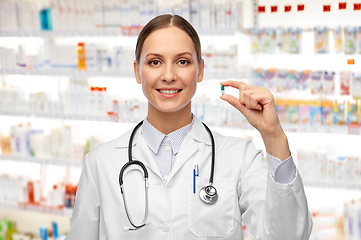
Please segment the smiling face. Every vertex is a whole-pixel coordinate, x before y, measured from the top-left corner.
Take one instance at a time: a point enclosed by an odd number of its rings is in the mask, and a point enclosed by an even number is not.
[[[144,42],[138,64],[134,60],[134,69],[137,82],[142,84],[143,93],[149,101],[148,108],[148,115],[150,111],[159,111],[165,113],[177,112],[186,109],[190,109],[191,100],[195,93],[198,82],[202,82],[204,65],[203,60],[198,64],[196,51],[192,40],[188,34],[176,27],[170,26],[171,27],[162,28],[151,33]]]

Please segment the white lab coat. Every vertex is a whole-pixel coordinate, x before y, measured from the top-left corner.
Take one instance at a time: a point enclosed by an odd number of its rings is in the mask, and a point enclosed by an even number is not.
[[[301,177],[298,173],[290,184],[278,184],[271,177],[262,153],[249,140],[223,136],[215,132],[216,157],[214,177],[214,185],[218,192],[218,201],[213,205],[206,205],[200,200],[198,192],[201,187],[206,186],[209,180],[211,161],[211,141],[209,135],[200,120],[196,118],[192,129],[184,139],[168,181],[164,181],[139,128],[133,142],[133,158],[144,163],[149,173],[149,219],[152,223],[136,231],[124,231],[123,226],[131,226],[126,215],[118,181],[120,169],[128,160],[128,144],[131,130],[113,141],[103,144],[85,156],[74,208],[71,228],[66,240],[91,240],[96,239],[107,240],[156,239],[243,239],[242,221],[257,240],[304,240],[309,238],[313,222],[309,213]],[[126,199],[132,219],[137,224],[142,223],[145,206],[144,181],[138,167],[132,167],[126,172],[124,179]],[[196,194],[193,193],[193,171],[195,164],[199,164],[199,175],[196,186]]]

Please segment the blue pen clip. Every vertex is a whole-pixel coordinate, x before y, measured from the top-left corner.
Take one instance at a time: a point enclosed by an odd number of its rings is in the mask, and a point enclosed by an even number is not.
[[[196,189],[196,177],[200,176],[199,175],[199,172],[198,165],[195,165],[193,172],[193,192],[195,195]]]

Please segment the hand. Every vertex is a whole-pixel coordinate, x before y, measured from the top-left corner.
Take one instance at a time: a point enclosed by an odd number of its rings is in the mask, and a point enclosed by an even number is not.
[[[269,90],[265,88],[255,87],[244,83],[239,81],[225,81],[220,84],[226,87],[230,86],[234,88],[239,89],[239,99],[233,96],[225,94],[220,97],[221,99],[226,101],[240,111],[246,118],[250,124],[254,127],[263,135],[271,136],[275,136],[280,133],[283,132],[277,113],[273,96]]]

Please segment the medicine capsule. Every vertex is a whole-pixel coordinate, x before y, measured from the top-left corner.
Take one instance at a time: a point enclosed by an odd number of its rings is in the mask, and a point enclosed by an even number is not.
[[[221,87],[221,94],[224,95],[225,93],[225,89],[223,85]]]

